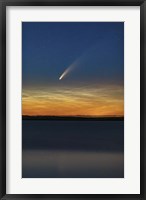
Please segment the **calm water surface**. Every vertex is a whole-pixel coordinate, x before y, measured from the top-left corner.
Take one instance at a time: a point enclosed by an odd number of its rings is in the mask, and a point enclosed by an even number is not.
[[[36,120],[23,120],[22,127],[23,136],[22,143],[23,150],[22,153],[22,177],[25,178],[124,178],[124,121],[62,121]]]

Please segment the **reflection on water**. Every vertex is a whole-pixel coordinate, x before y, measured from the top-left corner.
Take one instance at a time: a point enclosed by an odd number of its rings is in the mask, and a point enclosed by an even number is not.
[[[23,152],[23,178],[27,177],[31,178],[36,177],[45,178],[49,177],[50,178],[69,178],[67,177],[74,178],[112,178],[121,177],[121,179],[124,175],[124,167],[123,154],[121,153],[112,153],[90,152],[86,152],[74,151],[76,152],[70,151],[71,152],[63,151],[46,151],[48,150],[42,151],[27,150]]]
[[[23,135],[22,170],[22,177],[25,178],[124,178],[124,122],[104,122],[97,121],[91,122],[78,122],[42,121],[23,121]]]

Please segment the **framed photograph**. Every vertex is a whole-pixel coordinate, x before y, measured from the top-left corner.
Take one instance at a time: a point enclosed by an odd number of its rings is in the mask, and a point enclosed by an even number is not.
[[[144,69],[145,61],[145,26],[146,4],[144,0],[122,1],[87,0],[71,1],[67,0],[63,1],[48,0],[44,1],[1,1],[1,53],[2,57],[0,79],[0,94],[1,98],[0,105],[1,110],[0,123],[1,134],[0,145],[0,178],[1,199],[54,199],[88,199],[92,198],[99,199],[125,199],[146,200],[144,180],[146,172],[144,167],[146,163],[144,144],[146,145],[145,136],[144,119],[145,115],[144,96],[145,73]]]

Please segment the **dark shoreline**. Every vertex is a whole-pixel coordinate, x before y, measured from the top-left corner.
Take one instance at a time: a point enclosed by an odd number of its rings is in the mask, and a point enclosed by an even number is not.
[[[72,116],[22,116],[22,120],[57,120],[61,121],[59,120],[72,121],[124,121],[124,117],[92,117],[86,116],[88,117],[84,116],[74,116],[76,117]]]

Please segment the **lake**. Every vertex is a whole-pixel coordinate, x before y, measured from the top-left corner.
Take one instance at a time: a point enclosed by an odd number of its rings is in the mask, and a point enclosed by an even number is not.
[[[76,121],[42,120],[23,120],[22,123],[22,177],[25,178],[124,178],[124,121]]]

